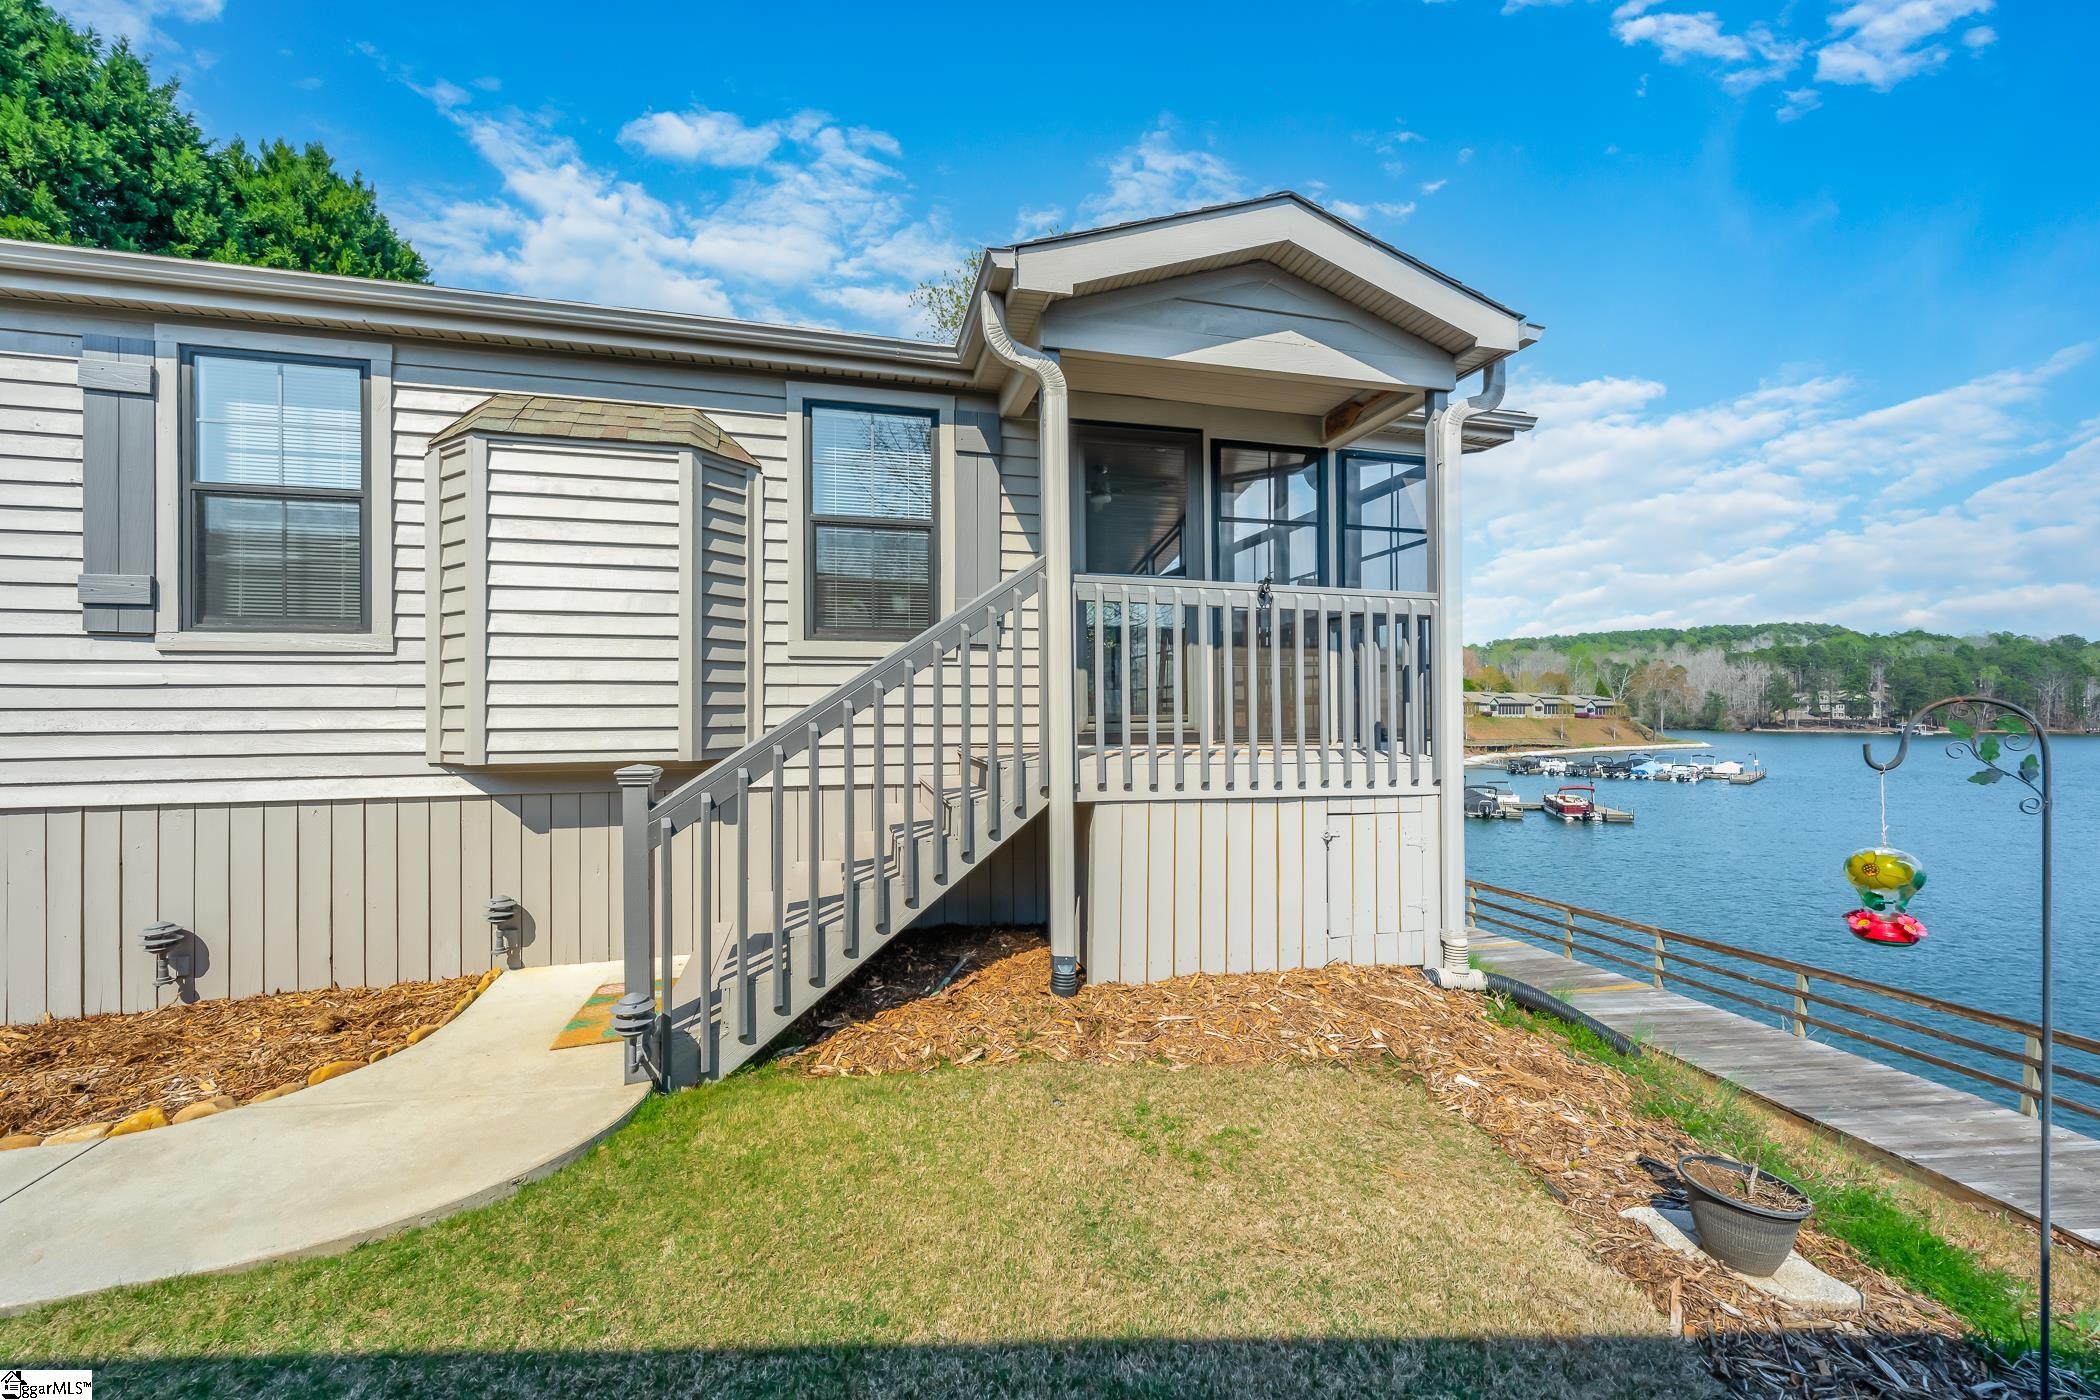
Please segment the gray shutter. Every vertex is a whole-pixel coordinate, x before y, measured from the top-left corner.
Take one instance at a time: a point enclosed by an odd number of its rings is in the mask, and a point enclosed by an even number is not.
[[[1000,495],[999,456],[1002,445],[1000,418],[993,412],[958,410],[955,419],[955,491],[951,514],[956,572],[952,592],[957,606],[977,597],[1001,580]]]
[[[155,463],[153,343],[148,340],[94,334],[84,338],[78,378],[83,392],[84,565],[77,587],[85,631],[149,636],[155,631]]]

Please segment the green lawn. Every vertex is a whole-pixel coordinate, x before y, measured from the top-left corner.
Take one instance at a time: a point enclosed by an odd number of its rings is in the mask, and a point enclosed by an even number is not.
[[[1198,1070],[1027,1064],[858,1080],[810,1079],[772,1068],[659,1102],[584,1161],[496,1206],[337,1257],[117,1291],[0,1321],[0,1359],[92,1364],[111,1394],[574,1392],[596,1386],[749,1394],[866,1392],[1161,1395],[1198,1393],[1696,1396],[1715,1393],[1696,1348],[1671,1337],[1649,1303],[1587,1254],[1563,1213],[1483,1137],[1441,1110],[1398,1068]],[[180,1228],[179,1202],[140,1229]]]

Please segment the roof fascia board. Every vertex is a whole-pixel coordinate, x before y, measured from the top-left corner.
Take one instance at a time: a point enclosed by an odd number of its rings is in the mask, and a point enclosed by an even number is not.
[[[0,240],[0,296],[127,308],[181,309],[184,313],[351,328],[359,331],[516,345],[533,344],[847,375],[877,374],[950,386],[966,385],[971,377],[953,346],[810,328],[765,325],[682,313],[604,307],[487,292],[241,266],[168,257]]]
[[[1016,248],[1015,287],[1054,296],[1083,295],[1089,286],[1135,273],[1158,271],[1225,254],[1253,254],[1282,243],[1294,244],[1368,284],[1384,290],[1465,334],[1477,346],[1512,354],[1536,335],[1524,319],[1479,297],[1287,197],[1039,244]]]

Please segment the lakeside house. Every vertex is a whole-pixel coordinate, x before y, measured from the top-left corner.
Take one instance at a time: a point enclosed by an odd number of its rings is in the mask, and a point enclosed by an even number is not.
[[[1568,717],[1592,718],[1626,715],[1627,709],[1624,703],[1605,696],[1573,694],[1537,694],[1525,692],[1471,691],[1464,696],[1472,714],[1485,718],[1545,718]]]
[[[0,755],[8,1021],[149,1008],[168,999],[443,976],[483,966],[627,958],[631,985],[659,949],[687,958],[673,996],[708,1074],[734,1067],[908,924],[932,921],[1047,923],[1057,987],[1354,960],[1465,971],[1462,716],[1507,699],[1597,709],[1597,697],[1461,697],[1457,614],[1460,463],[1532,425],[1501,402],[1504,363],[1541,333],[1517,312],[1290,193],[988,250],[956,344],[0,241],[0,608],[9,636]],[[170,986],[141,931],[173,925]]]

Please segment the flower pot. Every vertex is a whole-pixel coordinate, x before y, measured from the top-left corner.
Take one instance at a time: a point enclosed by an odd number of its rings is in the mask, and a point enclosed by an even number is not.
[[[1750,1180],[1752,1168],[1747,1164],[1720,1156],[1688,1155],[1679,1158],[1679,1175],[1684,1182],[1701,1249],[1729,1267],[1748,1276],[1768,1277],[1776,1272],[1790,1254],[1802,1222],[1811,1215],[1814,1206],[1805,1192],[1793,1183],[1768,1172],[1758,1172],[1758,1180],[1767,1187],[1779,1188],[1762,1194],[1785,1198],[1785,1204],[1769,1199],[1755,1202],[1698,1180],[1693,1171]]]

